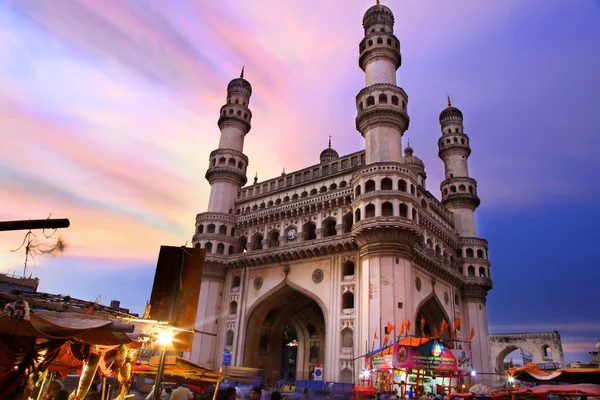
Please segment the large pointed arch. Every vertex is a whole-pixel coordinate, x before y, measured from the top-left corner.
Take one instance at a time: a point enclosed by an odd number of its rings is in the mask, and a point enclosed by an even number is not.
[[[425,333],[425,336],[430,337],[434,335],[434,328],[436,328],[439,333],[441,328],[442,320],[445,320],[448,326],[443,335],[440,335],[441,338],[449,339],[452,326],[452,322],[437,295],[433,291],[429,296],[422,300],[416,310],[414,317],[415,335],[421,336],[421,318],[423,317],[426,321],[424,329]],[[449,345],[453,346],[450,342]]]
[[[253,302],[245,316],[245,327],[243,346],[240,350],[242,365],[253,368],[259,368],[263,370],[265,380],[272,383],[284,377],[280,375],[289,368],[281,363],[288,358],[289,348],[283,340],[286,326],[293,326],[298,335],[297,350],[294,350],[296,359],[295,379],[309,379],[315,364],[325,363],[326,329],[327,311],[321,299],[300,286],[294,284],[285,279]]]
[[[254,301],[246,313],[246,325],[250,318],[250,316],[260,304],[284,287],[288,286],[293,289],[308,297],[314,301],[318,304],[326,321],[328,317],[328,311],[323,302],[320,298],[313,293],[300,286],[293,283],[286,279],[284,279],[278,284],[269,290],[264,294]]]

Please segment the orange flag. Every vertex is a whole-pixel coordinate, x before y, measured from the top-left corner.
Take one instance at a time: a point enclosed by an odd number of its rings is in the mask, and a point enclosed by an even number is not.
[[[439,338],[440,334],[439,336],[439,333],[436,326],[435,328],[434,326],[434,338]]]
[[[460,330],[460,318],[458,317],[456,317],[454,323],[454,328],[455,332],[456,330]]]
[[[402,320],[400,335],[404,334],[404,330],[406,329],[406,323],[403,321]]]
[[[440,335],[443,335],[446,330],[449,326],[445,319],[443,319],[441,324]]]
[[[407,334],[408,334],[411,328],[411,322],[409,318],[407,325]]]
[[[450,339],[454,339],[454,332],[456,331],[452,330],[450,332]]]
[[[377,333],[377,329],[376,327],[374,335],[374,339],[378,339]]]
[[[472,340],[475,335],[475,332],[473,327],[472,326],[470,333],[469,341],[473,341]]]
[[[384,337],[384,341],[383,346],[384,348],[387,344],[389,339],[389,335],[386,334]]]
[[[422,335],[423,337],[424,335],[424,329],[426,322],[427,321],[423,318],[421,318],[420,324]]]
[[[387,331],[389,335],[392,331],[393,331],[395,327],[389,322],[387,324]]]

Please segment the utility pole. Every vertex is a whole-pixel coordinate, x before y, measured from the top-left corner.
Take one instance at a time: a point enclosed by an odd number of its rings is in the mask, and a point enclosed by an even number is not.
[[[67,219],[54,219],[46,218],[48,219],[36,220],[27,220],[5,221],[0,221],[0,232],[24,230],[30,231],[26,234],[22,247],[26,243],[25,250],[26,248],[26,254],[24,267],[23,278],[26,278],[26,271],[31,242],[30,237],[31,235],[35,236],[31,231],[37,229],[49,229],[68,228],[71,222]]]
[[[70,225],[70,221],[67,219],[51,219],[47,219],[39,220],[28,220],[6,221],[0,221],[0,231],[13,231],[22,230],[45,229],[49,229],[68,228]]]

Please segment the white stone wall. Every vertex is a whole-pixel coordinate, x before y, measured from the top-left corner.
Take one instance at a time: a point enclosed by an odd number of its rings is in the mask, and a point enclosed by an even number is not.
[[[243,148],[245,133],[239,127],[232,125],[226,126],[222,129],[219,144],[219,148],[230,149],[236,150],[242,152]]]
[[[476,225],[475,220],[475,215],[473,210],[469,208],[462,208],[451,208],[451,210],[454,214],[454,221],[455,227],[457,231],[461,237],[477,237]]]
[[[394,64],[387,58],[381,58],[372,60],[366,65],[365,72],[365,86],[367,87],[379,83],[389,83],[395,85],[397,84],[396,79],[396,68]]]
[[[476,299],[465,299],[463,302],[463,307],[466,311],[466,316],[468,316],[468,324],[469,330],[463,330],[463,338],[468,339],[471,327],[475,329],[475,335],[472,340],[471,346],[472,354],[472,364],[476,372],[480,372],[488,373],[493,371],[491,364],[490,343],[489,344],[488,328],[487,313],[485,301]],[[490,375],[480,375],[475,383],[485,383],[489,384],[493,381]]]
[[[446,179],[453,177],[469,177],[468,164],[467,159],[465,155],[459,154],[450,154],[444,159],[445,169],[445,173]]]
[[[200,331],[217,334],[219,326],[217,322],[221,308],[221,303],[223,287],[221,282],[209,277],[203,277],[198,305],[195,329]],[[219,362],[219,354],[215,351],[217,347],[217,338],[213,336],[200,334],[195,334],[190,359],[194,362],[209,368],[216,368]]]
[[[217,181],[212,183],[207,212],[215,212],[228,213],[235,208],[235,200],[237,196],[238,189],[236,185],[229,181]]]

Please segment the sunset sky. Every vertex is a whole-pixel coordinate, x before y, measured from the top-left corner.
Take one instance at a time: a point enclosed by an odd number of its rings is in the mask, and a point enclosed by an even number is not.
[[[341,155],[364,149],[364,140],[355,128],[355,96],[364,85],[364,74],[358,66],[358,45],[363,36],[362,15],[375,0],[179,0],[128,0],[76,1],[7,0],[0,4],[0,220],[54,218],[70,218],[71,227],[60,232],[68,244],[67,252],[59,256],[40,255],[30,262],[27,273],[41,278],[40,290],[93,300],[100,294],[105,305],[113,299],[140,313],[150,293],[159,245],[182,245],[191,242],[196,214],[206,209],[210,186],[204,178],[209,153],[219,145],[218,110],[225,101],[227,83],[239,75],[242,64],[254,89],[250,106],[254,119],[243,150],[250,158],[249,181],[257,173],[260,181],[314,164],[331,134],[333,146]],[[465,116],[465,132],[470,136],[473,152],[469,162],[482,202],[477,212],[478,235],[489,240],[494,288],[488,296],[490,333],[559,330],[568,361],[587,360],[600,334],[600,269],[598,250],[600,219],[600,128],[600,2],[591,0],[509,0],[493,1],[381,0],[396,14],[395,32],[401,43],[403,64],[398,73],[398,84],[408,92],[411,124],[404,138],[426,164],[429,190],[438,197],[444,166],[437,156],[438,115],[445,106],[447,93]],[[0,271],[23,274],[24,251],[10,252],[20,246],[25,232],[0,234]],[[40,243],[53,243],[38,232]]]

